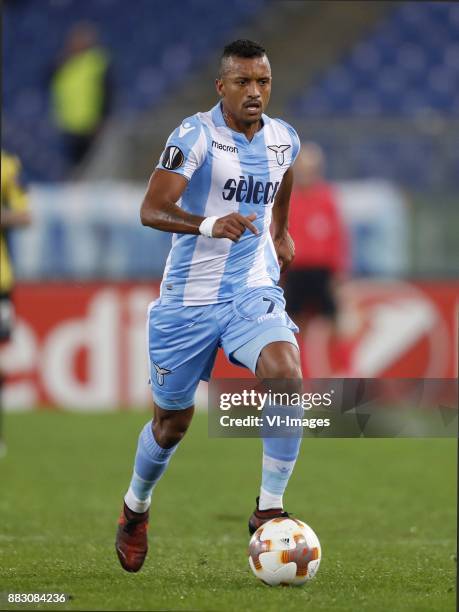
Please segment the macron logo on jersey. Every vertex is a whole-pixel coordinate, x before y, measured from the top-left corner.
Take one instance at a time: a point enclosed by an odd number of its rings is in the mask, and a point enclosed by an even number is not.
[[[242,175],[237,183],[235,179],[231,178],[226,181],[222,194],[223,200],[230,201],[234,199],[238,202],[246,201],[245,203],[261,204],[266,205],[273,202],[279,187],[280,181],[273,182],[269,181],[265,183],[259,181],[255,181],[252,175],[246,177]]]
[[[196,127],[187,122],[186,122],[179,126],[179,137],[182,138],[188,133],[194,129]]]
[[[236,146],[226,145],[225,145],[214,140],[212,140],[212,147],[221,150],[233,153],[238,153],[238,149]]]

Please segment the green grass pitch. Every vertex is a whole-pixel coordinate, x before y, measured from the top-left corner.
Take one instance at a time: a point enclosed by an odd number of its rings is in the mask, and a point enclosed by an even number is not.
[[[455,607],[456,545],[456,440],[403,439],[305,440],[299,460],[286,495],[286,508],[313,527],[321,541],[324,557],[316,579],[300,588],[270,588],[255,579],[249,568],[246,554],[248,541],[247,522],[259,486],[261,443],[257,440],[208,439],[206,414],[197,414],[191,428],[154,495],[150,531],[150,552],[140,574],[127,574],[119,567],[114,548],[114,534],[123,494],[128,483],[138,432],[149,416],[145,413],[122,413],[103,415],[44,413],[7,415],[5,426],[8,453],[0,462],[0,592],[64,592],[73,596],[68,604],[40,604],[38,609],[133,610],[328,611],[453,611]],[[0,609],[33,609],[34,605],[7,605],[3,599]]]

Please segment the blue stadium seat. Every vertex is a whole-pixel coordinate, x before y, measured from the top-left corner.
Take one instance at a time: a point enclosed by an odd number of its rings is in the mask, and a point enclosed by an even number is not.
[[[311,111],[313,115],[346,115],[356,116],[376,113],[388,116],[402,116],[413,111],[429,109],[440,113],[459,114],[456,93],[459,87],[459,47],[457,34],[459,30],[459,6],[445,2],[437,3],[433,2],[419,3],[408,2],[393,10],[385,20],[378,25],[371,34],[361,41],[334,66],[319,75],[313,84],[292,103],[292,107],[308,116]],[[350,110],[346,94],[349,90],[353,91]],[[325,96],[327,101],[320,111],[318,103]]]
[[[212,0],[196,0],[167,3],[167,10],[158,10],[158,4],[152,0],[136,0],[135,5],[124,0],[93,0],[86,2],[78,0],[22,0],[5,3],[4,11],[3,98],[3,146],[17,152],[27,165],[32,179],[42,181],[63,178],[65,171],[59,152],[58,139],[48,115],[47,75],[63,44],[67,31],[78,21],[92,21],[99,30],[101,41],[109,50],[112,57],[116,96],[114,113],[128,115],[152,108],[190,70],[196,69],[205,62],[210,51],[220,48],[222,41],[231,39],[232,31],[258,13],[270,0],[233,0],[230,10],[222,10],[221,4]],[[47,133],[35,129],[36,123],[44,119],[47,123]],[[36,157],[29,152],[38,146],[47,154]]]
[[[336,63],[317,76],[311,84],[291,101],[291,112],[307,119],[333,117],[350,118],[393,118],[402,120],[432,116],[445,119],[459,114],[459,5],[451,2],[405,2],[392,10],[365,38],[361,40]],[[436,158],[432,143],[421,136],[402,142],[395,133],[390,141],[370,135],[368,140],[349,143],[345,153],[339,149],[341,145],[338,139],[322,143],[329,152],[329,170],[332,176],[341,177],[352,175],[358,177],[383,176],[417,188],[452,185],[459,186],[459,146],[453,151],[445,164],[428,163]]]

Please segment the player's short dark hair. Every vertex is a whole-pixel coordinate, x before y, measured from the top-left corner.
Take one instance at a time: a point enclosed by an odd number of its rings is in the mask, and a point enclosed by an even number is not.
[[[266,55],[266,49],[256,42],[246,39],[238,39],[225,46],[220,61],[220,77],[224,69],[225,60],[230,57],[251,58],[262,57]]]

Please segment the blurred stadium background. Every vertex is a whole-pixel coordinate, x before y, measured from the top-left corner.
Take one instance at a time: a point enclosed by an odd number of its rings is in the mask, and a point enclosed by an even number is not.
[[[19,156],[29,183],[33,225],[11,237],[17,281],[15,292],[17,323],[12,342],[3,349],[2,361],[8,376],[4,392],[5,404],[12,409],[55,405],[84,410],[147,406],[149,400],[144,342],[145,305],[158,294],[158,284],[170,243],[170,235],[141,227],[137,214],[149,174],[156,164],[167,136],[183,118],[215,104],[214,80],[220,51],[226,42],[242,36],[261,41],[270,54],[274,79],[269,115],[282,117],[294,125],[302,139],[318,142],[327,154],[327,179],[335,184],[341,208],[352,239],[352,271],[342,290],[344,325],[354,344],[353,371],[356,376],[452,377],[456,375],[459,240],[459,6],[452,2],[309,2],[257,0],[234,0],[224,5],[208,0],[168,4],[147,0],[136,0],[135,6],[120,0],[9,0],[4,3],[3,36],[3,147]],[[111,60],[113,97],[110,113],[90,153],[71,175],[51,116],[48,74],[72,26],[83,21],[93,23]],[[323,377],[337,375],[327,338],[312,324],[301,331],[300,340],[308,375]],[[214,375],[239,377],[244,374],[219,358]]]

